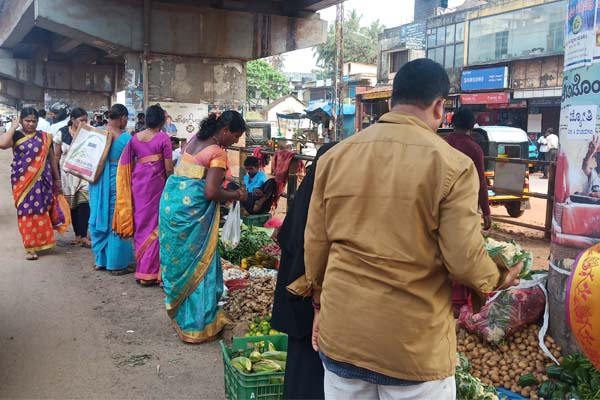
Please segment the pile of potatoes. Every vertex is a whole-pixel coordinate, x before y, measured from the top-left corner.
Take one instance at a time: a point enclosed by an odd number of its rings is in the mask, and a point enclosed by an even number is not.
[[[471,374],[480,379],[483,383],[497,387],[502,387],[513,392],[534,400],[538,399],[537,391],[539,384],[547,380],[546,371],[547,366],[555,365],[543,352],[539,346],[538,335],[540,327],[536,325],[529,325],[523,330],[516,333],[497,346],[484,342],[481,338],[462,329],[458,331],[457,337],[458,343],[457,350],[467,357],[472,366]],[[546,345],[555,358],[562,362],[561,348],[555,344],[553,339],[547,334],[544,339]],[[538,385],[523,387],[519,386],[519,377],[530,373],[537,379]]]

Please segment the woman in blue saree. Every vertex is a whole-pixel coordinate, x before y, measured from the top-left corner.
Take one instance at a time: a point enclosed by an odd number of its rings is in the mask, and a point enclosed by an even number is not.
[[[112,136],[112,144],[102,174],[96,183],[89,185],[90,205],[91,210],[89,228],[92,241],[92,247],[95,257],[95,270],[108,270],[115,275],[122,275],[133,271],[127,268],[134,263],[134,255],[131,241],[120,238],[113,230],[112,226],[116,197],[116,179],[119,160],[126,145],[131,139],[131,135],[124,131],[127,125],[128,111],[122,104],[114,104],[109,113],[110,120],[106,128]]]
[[[159,227],[160,257],[167,312],[181,340],[190,343],[201,343],[215,338],[229,320],[218,306],[218,302],[223,292],[223,281],[220,257],[217,248],[219,237],[219,201],[244,200],[248,197],[245,190],[228,191],[221,187],[226,169],[227,157],[224,148],[235,144],[246,130],[246,123],[238,112],[226,111],[220,116],[212,114],[202,122],[200,130],[187,146],[173,175],[168,178],[160,204]]]

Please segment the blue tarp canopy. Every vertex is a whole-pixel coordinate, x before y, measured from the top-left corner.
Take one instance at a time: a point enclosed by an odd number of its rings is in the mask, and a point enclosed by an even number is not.
[[[310,119],[310,114],[316,114],[323,113],[330,117],[334,116],[333,115],[332,110],[333,110],[332,101],[318,101],[320,102],[315,102],[309,105],[305,110],[305,111]],[[343,115],[354,115],[356,110],[355,105],[349,104],[343,104]]]
[[[318,101],[320,102],[309,103],[308,107],[305,110],[307,118],[316,123],[327,123],[327,121],[333,117],[333,107],[331,101]],[[354,133],[354,121],[356,109],[356,106],[351,104],[344,104],[343,109],[344,137],[348,137]]]

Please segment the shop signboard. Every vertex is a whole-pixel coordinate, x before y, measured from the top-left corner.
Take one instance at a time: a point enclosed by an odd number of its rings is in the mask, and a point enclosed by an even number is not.
[[[460,96],[460,100],[461,104],[466,105],[489,104],[496,104],[509,103],[509,97],[508,93],[502,92],[498,92],[496,93],[483,93],[465,94]]]
[[[489,90],[496,89],[503,89],[508,87],[508,67],[496,67],[492,68],[467,70],[463,70],[461,78],[461,89],[464,91]]]
[[[531,107],[560,107],[561,105],[561,98],[559,97],[555,97],[553,98],[538,98],[528,99],[529,105]]]

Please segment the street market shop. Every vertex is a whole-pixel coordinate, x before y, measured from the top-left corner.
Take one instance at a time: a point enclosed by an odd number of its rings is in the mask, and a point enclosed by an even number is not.
[[[355,130],[358,132],[377,122],[381,116],[389,111],[389,103],[392,93],[392,86],[381,86],[362,93],[357,93],[356,98],[356,107]],[[458,95],[451,95],[445,100],[444,107],[445,114],[442,127],[449,127],[451,122],[452,115],[459,106]]]
[[[392,90],[392,86],[381,86],[356,95],[356,106],[355,129],[358,132],[377,122],[381,116],[389,111],[389,99],[391,98]]]
[[[508,92],[492,92],[490,93],[482,93],[460,94],[460,101],[461,105],[475,113],[477,123],[482,126],[507,126],[516,127],[527,131],[527,101],[523,100],[511,100]]]
[[[475,293],[465,305],[453,304],[457,322],[457,367],[456,371],[457,399],[464,400],[501,399],[600,399],[600,374],[591,360],[579,353],[570,353],[560,347],[548,333],[547,271],[533,271],[533,254],[513,241],[503,241],[487,238],[485,242],[485,251],[500,265],[510,268],[523,261],[524,265],[519,286],[497,292],[479,306]],[[220,341],[224,366],[224,389],[228,399],[256,398],[282,399],[287,357],[287,336],[273,329],[270,324],[281,250],[271,238],[272,229],[243,225],[239,246],[228,248],[220,242],[224,283],[227,290],[222,302],[229,317],[235,324],[233,341]],[[574,274],[581,272],[581,264],[573,267]]]

